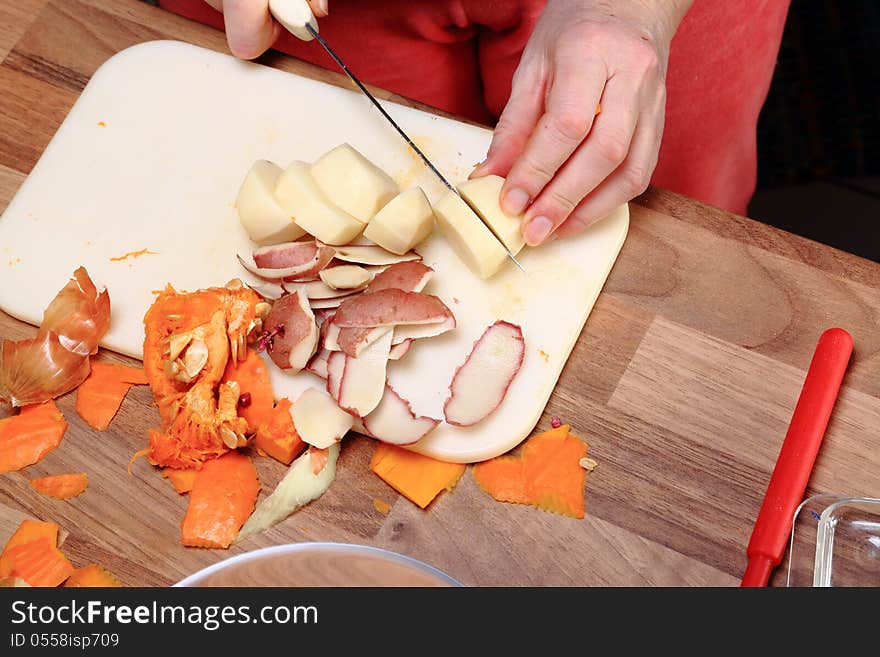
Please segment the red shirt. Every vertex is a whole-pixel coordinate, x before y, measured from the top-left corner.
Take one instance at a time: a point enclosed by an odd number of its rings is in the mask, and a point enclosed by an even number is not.
[[[681,24],[672,43],[667,78],[667,107],[663,140],[652,183],[742,215],[754,190],[757,172],[756,135],[758,115],[768,92],[790,0],[696,0]],[[367,82],[461,116],[492,125],[509,97],[511,80],[524,46],[546,0],[332,0],[330,16],[319,20],[322,33],[359,77]],[[274,47],[304,60],[335,70],[335,65],[319,46],[285,34]],[[222,29],[223,17],[201,0],[160,0],[160,6]]]

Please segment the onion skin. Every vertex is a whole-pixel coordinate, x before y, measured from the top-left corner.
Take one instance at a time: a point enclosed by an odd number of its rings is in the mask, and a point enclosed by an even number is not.
[[[66,393],[80,385],[90,373],[89,356],[97,352],[99,343],[109,328],[110,318],[110,299],[106,289],[99,292],[84,267],[80,267],[74,273],[73,277],[59,292],[46,309],[37,335],[33,338],[15,342],[6,340],[0,343],[0,400],[5,400],[16,406],[45,402]]]

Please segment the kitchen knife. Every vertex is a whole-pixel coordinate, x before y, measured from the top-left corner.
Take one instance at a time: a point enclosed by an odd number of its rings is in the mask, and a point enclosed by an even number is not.
[[[775,466],[747,548],[747,566],[741,582],[742,587],[761,587],[767,585],[771,572],[781,561],[791,530],[795,510],[801,502],[821,444],[852,353],[853,343],[851,335],[841,328],[830,328],[820,336]]]
[[[306,0],[270,0],[269,5],[270,12],[283,27],[302,40],[317,40],[329,55],[414,151],[422,161],[440,180],[446,188],[458,195],[473,211],[502,247],[510,260],[525,274],[525,270],[494,229],[483,217],[480,212],[464,199],[455,188],[387,112],[384,108],[320,35],[318,29],[317,22]]]

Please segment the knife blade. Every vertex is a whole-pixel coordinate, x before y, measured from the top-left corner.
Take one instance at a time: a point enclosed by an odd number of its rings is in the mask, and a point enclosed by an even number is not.
[[[521,272],[526,273],[524,268],[483,215],[465,199],[406,133],[319,33],[316,20],[305,0],[270,0],[269,6],[272,14],[285,28],[299,38],[305,40],[316,40],[340,68],[352,81],[404,140],[433,174],[435,174],[445,187],[460,197],[467,204],[504,250],[507,256]]]

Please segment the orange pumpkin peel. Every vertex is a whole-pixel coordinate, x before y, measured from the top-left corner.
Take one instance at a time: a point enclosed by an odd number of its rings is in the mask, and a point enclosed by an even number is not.
[[[474,477],[479,486],[496,500],[531,505],[540,509],[576,518],[583,518],[585,513],[583,492],[587,473],[579,462],[586,456],[589,447],[587,443],[571,433],[569,425],[562,425],[526,440],[520,456],[501,456],[476,464],[473,469]]]
[[[255,350],[248,349],[244,360],[237,362],[231,359],[227,364],[222,380],[223,382],[234,381],[238,383],[240,395],[238,407],[239,415],[247,421],[249,433],[255,433],[259,427],[268,421],[275,405],[273,392],[266,363]]]
[[[195,476],[186,514],[182,523],[182,541],[184,546],[214,548],[227,548],[236,538],[241,527],[253,511],[260,488],[257,472],[250,458],[238,452],[233,451],[205,463]]]
[[[122,587],[121,583],[114,575],[98,564],[92,564],[76,569],[64,583],[64,587]]]
[[[46,496],[61,500],[65,500],[82,494],[88,487],[88,477],[86,473],[72,473],[68,474],[53,475],[34,479],[29,482],[31,487]]]
[[[244,444],[249,422],[239,415],[240,388],[237,381],[222,381],[228,364],[246,358],[246,336],[260,321],[257,312],[262,299],[252,290],[236,282],[222,288],[211,288],[188,294],[179,294],[170,286],[160,293],[145,315],[144,368],[162,419],[161,430],[149,432],[149,459],[152,464],[181,469],[199,468],[202,464]]]
[[[144,370],[123,365],[93,362],[89,376],[77,389],[76,408],[79,415],[93,428],[100,431],[106,430],[122,403],[132,385],[147,384],[146,376]]]
[[[297,432],[290,411],[292,404],[288,398],[282,398],[272,411],[267,421],[258,428],[253,444],[268,455],[286,465],[290,465],[293,460],[302,452],[306,445]]]
[[[49,452],[59,445],[67,428],[67,422],[52,400],[43,403],[24,406],[19,414],[0,421],[0,473],[18,470],[38,462]]]
[[[53,546],[58,544],[59,534],[59,527],[56,523],[26,519],[21,522],[19,526],[7,542],[2,553],[0,553],[0,577],[6,577],[10,575],[12,562],[8,555],[8,551],[13,548],[43,538],[48,539]]]
[[[169,479],[176,491],[180,494],[185,494],[190,492],[194,485],[196,476],[198,471],[193,469],[184,470],[169,468],[163,468],[162,472],[163,476]]]
[[[426,508],[442,490],[452,491],[465,470],[466,465],[443,462],[405,449],[391,444],[379,442],[376,447],[370,465],[372,471],[400,493],[422,508]]]

